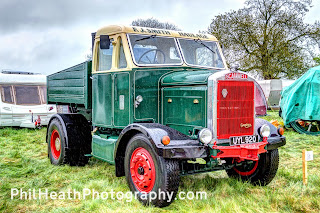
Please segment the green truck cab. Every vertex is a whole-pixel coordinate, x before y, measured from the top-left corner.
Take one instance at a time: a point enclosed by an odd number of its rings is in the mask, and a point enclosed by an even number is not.
[[[175,197],[179,186],[180,176],[225,169],[229,176],[247,180],[255,184],[266,185],[275,177],[279,162],[278,147],[285,145],[286,141],[281,131],[265,120],[255,117],[261,109],[256,103],[264,99],[259,86],[256,81],[245,73],[228,69],[217,39],[213,35],[187,33],[175,31],[137,27],[117,26],[113,25],[101,28],[93,35],[93,49],[92,60],[47,76],[47,89],[48,103],[57,105],[58,113],[51,118],[47,131],[48,154],[52,164],[85,165],[91,156],[115,165],[117,177],[126,176],[129,188],[138,195],[138,199],[143,203],[161,207],[169,205],[172,201],[168,196],[158,196],[154,199],[150,199],[151,192],[159,195],[159,192],[172,193]]]

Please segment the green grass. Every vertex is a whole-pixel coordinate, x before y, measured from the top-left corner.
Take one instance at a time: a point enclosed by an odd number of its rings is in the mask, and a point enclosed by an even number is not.
[[[176,200],[167,208],[144,207],[138,201],[126,202],[126,200],[94,200],[90,199],[82,200],[21,200],[17,198],[11,199],[11,188],[22,188],[26,191],[30,189],[48,189],[48,191],[65,192],[69,189],[80,191],[84,188],[94,189],[100,192],[118,191],[129,192],[124,176],[116,179],[114,166],[92,158],[85,167],[56,166],[51,165],[47,157],[47,145],[45,141],[46,129],[37,130],[4,128],[0,130],[0,212],[26,212],[30,211],[43,212],[123,212],[127,211],[134,212],[190,212],[320,212],[320,179],[318,175],[320,164],[319,156],[320,152],[320,137],[301,135],[291,130],[286,130],[287,145],[280,149],[280,167],[274,180],[267,187],[253,186],[248,183],[228,178],[224,171],[182,177],[179,191],[207,191],[207,200]],[[314,150],[314,161],[308,162],[309,181],[307,186],[302,185],[302,163],[301,158],[303,149]],[[263,117],[268,120],[279,119],[276,112],[269,112],[270,116]]]

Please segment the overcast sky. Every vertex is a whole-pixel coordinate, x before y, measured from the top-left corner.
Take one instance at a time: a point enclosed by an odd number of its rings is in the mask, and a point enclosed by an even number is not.
[[[90,52],[91,44],[91,32],[95,32],[99,28],[106,25],[115,24],[120,24],[129,25],[134,20],[138,18],[148,18],[153,17],[162,21],[167,21],[175,24],[184,31],[191,32],[197,32],[200,30],[206,30],[215,16],[231,10],[236,10],[244,7],[244,0],[141,0],[119,0],[115,1],[107,0],[0,0],[0,70],[6,69],[49,74],[85,61],[86,54]],[[320,20],[320,0],[313,0],[313,7],[306,17],[306,21],[312,23],[316,20]]]

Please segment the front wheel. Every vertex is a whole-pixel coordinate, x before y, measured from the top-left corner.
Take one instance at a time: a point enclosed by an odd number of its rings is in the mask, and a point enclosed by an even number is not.
[[[157,155],[150,142],[147,137],[142,134],[136,134],[129,142],[126,149],[125,161],[125,174],[128,185],[131,190],[144,205],[154,205],[158,207],[168,206],[175,198],[179,185],[180,176],[179,163],[175,160],[171,160],[165,159]]]
[[[276,174],[278,169],[279,161],[279,156],[278,149],[274,149],[276,150],[271,150],[266,153],[261,154],[259,160],[254,162],[250,164],[244,164],[240,166],[235,166],[232,168],[226,171],[229,177],[236,178],[238,178],[244,181],[249,181],[253,184],[256,185],[260,185],[264,186],[269,184],[272,181]]]

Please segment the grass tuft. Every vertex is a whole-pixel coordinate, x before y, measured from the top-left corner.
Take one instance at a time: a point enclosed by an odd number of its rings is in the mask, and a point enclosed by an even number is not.
[[[95,200],[91,199],[53,200],[21,200],[17,198],[11,199],[11,189],[46,189],[50,192],[67,192],[71,190],[81,191],[85,188],[108,192],[129,192],[125,177],[115,178],[115,167],[96,159],[90,159],[89,164],[83,167],[57,166],[51,165],[47,157],[47,145],[45,141],[46,127],[40,130],[7,128],[2,128],[0,132],[0,212],[27,212],[31,211],[42,212],[123,212],[127,211],[134,212],[233,212],[320,212],[320,179],[318,174],[320,166],[319,156],[320,152],[320,137],[303,135],[297,133],[290,129],[285,131],[287,145],[279,149],[280,155],[280,164],[278,172],[274,180],[267,187],[253,186],[248,183],[228,178],[225,172],[221,171],[182,177],[179,192],[198,191],[205,191],[208,199],[200,200],[176,200],[168,207],[161,209],[149,206],[142,206],[136,199],[129,203],[125,199],[119,200]],[[314,160],[308,163],[309,178],[307,187],[302,184],[302,149],[314,150]],[[269,116],[262,117],[268,121],[275,119],[281,121],[276,112],[268,111]]]

